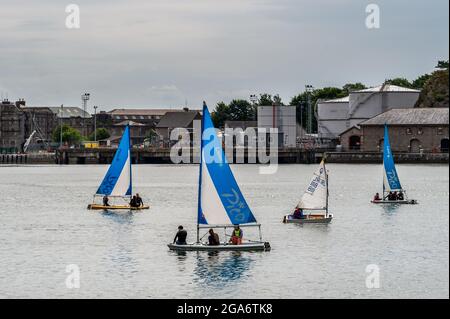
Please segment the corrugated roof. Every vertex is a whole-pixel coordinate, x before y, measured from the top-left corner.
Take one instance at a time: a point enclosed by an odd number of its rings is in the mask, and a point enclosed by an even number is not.
[[[360,126],[369,125],[382,125],[386,124],[391,125],[449,125],[449,108],[413,108],[409,109],[392,109],[359,124]]]
[[[70,107],[64,106],[62,109],[62,116],[60,116],[61,112],[61,107],[47,107],[58,117],[66,118],[77,117],[85,118],[89,118],[93,117],[87,112],[84,112],[84,110],[78,107]]]
[[[162,116],[166,114],[168,112],[178,112],[181,110],[173,109],[166,109],[160,108],[162,109],[115,109],[111,111],[108,112],[109,114],[114,115],[129,115],[133,116],[133,115],[137,116],[142,115],[149,116],[147,115],[156,116]]]
[[[180,111],[176,112],[169,112],[164,115],[159,122],[156,127],[159,128],[183,128],[189,126],[189,125],[196,117],[200,115],[200,111]]]
[[[418,90],[402,87],[394,85],[386,84],[387,85],[382,85],[375,87],[370,88],[356,91],[352,92],[353,93],[375,92],[407,92],[420,93],[420,91]]]
[[[138,122],[127,120],[129,121],[123,121],[119,123],[113,125],[118,126],[128,126],[126,125],[133,126],[145,126],[147,125]]]

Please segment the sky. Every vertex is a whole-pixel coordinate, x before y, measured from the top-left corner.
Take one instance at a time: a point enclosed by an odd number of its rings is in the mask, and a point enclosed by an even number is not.
[[[361,82],[369,86],[380,85],[386,78],[405,77],[411,80],[422,74],[431,72],[439,59],[449,59],[449,0],[161,0],[39,0],[0,0],[0,91],[2,96],[13,100],[24,98],[29,106],[81,106],[81,94],[90,92],[89,111],[96,105],[106,111],[116,108],[178,108],[183,107],[200,108],[204,99],[211,107],[220,101],[228,102],[235,98],[249,99],[249,95],[262,93],[279,94],[286,104],[290,98],[303,91],[306,83],[315,87],[340,86],[352,82]],[[366,28],[366,6],[372,3],[377,4],[380,10],[380,29]],[[71,3],[80,7],[80,29],[66,28],[66,7]]]

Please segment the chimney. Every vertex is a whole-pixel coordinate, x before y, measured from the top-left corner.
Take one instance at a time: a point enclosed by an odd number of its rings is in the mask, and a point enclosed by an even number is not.
[[[26,103],[26,101],[22,98],[20,99],[19,100],[15,102],[15,104],[18,108],[23,107],[25,107]]]

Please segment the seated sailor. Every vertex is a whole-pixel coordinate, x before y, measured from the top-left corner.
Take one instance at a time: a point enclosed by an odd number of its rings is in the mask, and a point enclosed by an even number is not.
[[[213,229],[210,229],[209,232],[210,235],[208,237],[208,244],[211,246],[215,246],[220,245],[220,242],[219,237],[217,233],[215,233]]]
[[[183,229],[183,227],[181,224],[178,228],[178,232],[177,232],[173,241],[173,243],[175,243],[178,245],[186,245],[187,231]]]
[[[292,215],[294,219],[304,219],[305,217],[303,211],[304,210],[298,207],[295,210],[293,215]]]
[[[103,198],[103,206],[110,206],[109,203],[109,199],[107,195],[106,194]]]
[[[240,229],[239,225],[236,225],[233,230],[230,241],[233,245],[240,245],[242,242],[243,235],[243,231]]]
[[[381,200],[380,195],[379,193],[376,193],[373,199],[375,201],[380,201]]]
[[[139,195],[139,193],[136,193],[136,204],[137,206],[135,207],[140,207],[144,206],[143,200],[142,199]]]

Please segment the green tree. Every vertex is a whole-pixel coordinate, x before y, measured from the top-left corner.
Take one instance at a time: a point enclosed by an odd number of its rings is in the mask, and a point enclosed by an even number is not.
[[[430,74],[425,74],[420,76],[412,82],[412,88],[417,89],[422,89],[427,81],[428,81],[431,76]]]
[[[438,63],[436,67],[436,68],[441,69],[449,69],[449,60],[440,60],[442,61],[438,61]]]
[[[232,100],[228,106],[228,120],[235,121],[247,121],[256,120],[256,107],[254,106],[249,102],[245,100],[239,99],[234,99],[236,100]]]
[[[228,119],[229,113],[229,107],[223,102],[218,102],[215,109],[212,113],[211,116],[215,127],[220,128],[224,127],[225,121],[229,120]]]
[[[95,136],[94,132],[90,134],[88,138],[90,141],[94,141],[94,140],[96,136],[97,141],[100,140],[106,139],[110,137],[110,134],[107,129],[103,128],[99,128],[96,130],[96,134]]]
[[[367,88],[365,85],[359,82],[355,83],[348,83],[344,85],[342,89],[345,93],[345,95],[349,95],[351,92],[365,89]]]
[[[283,105],[284,105],[280,96],[277,94],[273,96],[272,95],[267,93],[263,93],[262,95],[261,93],[257,104],[260,106]]]
[[[62,140],[64,143],[75,144],[79,144],[83,139],[81,133],[77,130],[73,128],[68,125],[64,124],[62,127]],[[60,142],[61,126],[57,126],[53,132],[52,137],[53,142]]]
[[[408,88],[413,88],[413,85],[408,79],[404,78],[395,78],[393,79],[389,79],[385,81],[385,84],[393,85]]]

